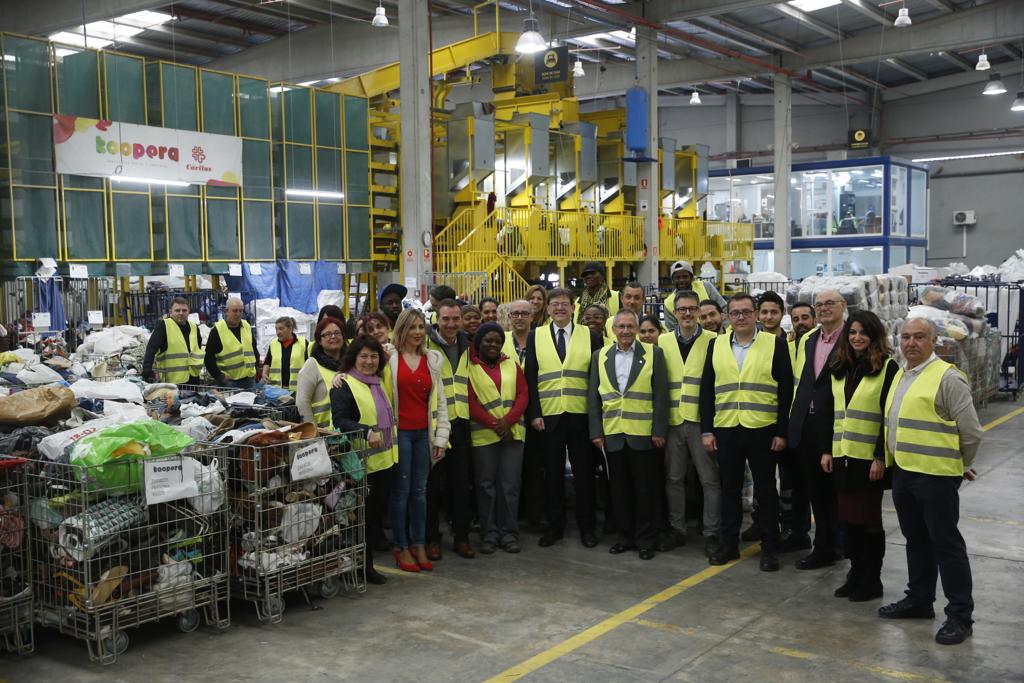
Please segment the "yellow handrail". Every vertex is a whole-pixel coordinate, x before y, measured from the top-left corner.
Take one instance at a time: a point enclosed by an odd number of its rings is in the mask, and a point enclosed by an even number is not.
[[[706,221],[695,218],[680,218],[676,219],[664,218],[659,233],[660,260],[714,261],[743,260],[748,261],[753,259],[753,224],[716,221]]]

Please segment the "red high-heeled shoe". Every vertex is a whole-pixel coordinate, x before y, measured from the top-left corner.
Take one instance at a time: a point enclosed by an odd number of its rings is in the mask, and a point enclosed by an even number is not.
[[[413,563],[405,563],[400,558],[402,550],[393,547],[392,554],[394,559],[399,569],[408,572],[420,572],[420,565],[414,561]]]
[[[431,561],[427,557],[425,549],[423,546],[417,546],[419,553],[413,552],[410,546],[410,552],[412,555],[420,570],[427,571],[432,571],[433,565]],[[417,557],[417,554],[422,554],[425,559],[420,561]]]

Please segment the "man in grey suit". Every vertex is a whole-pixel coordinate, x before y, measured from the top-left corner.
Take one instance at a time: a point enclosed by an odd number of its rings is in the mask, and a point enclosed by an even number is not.
[[[634,310],[622,309],[615,314],[612,327],[617,340],[593,354],[589,379],[589,432],[593,444],[604,452],[609,470],[612,506],[619,539],[608,551],[614,555],[638,548],[640,559],[653,559],[661,517],[662,455],[668,429],[668,378],[663,351],[658,346],[636,342],[639,321]]]

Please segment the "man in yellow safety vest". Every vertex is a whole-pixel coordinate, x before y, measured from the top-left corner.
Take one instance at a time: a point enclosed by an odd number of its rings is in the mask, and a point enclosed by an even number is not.
[[[142,377],[150,382],[158,380],[153,365],[160,375],[160,381],[178,384],[194,384],[199,381],[204,357],[197,325],[189,320],[190,308],[186,298],[176,297],[172,300],[168,317],[160,321],[155,327],[147,345],[143,363]]]
[[[933,618],[937,577],[941,576],[943,590],[948,602],[945,611],[947,619],[934,638],[939,644],[959,644],[972,634],[973,613],[972,576],[965,543],[958,529],[959,507],[959,488],[963,480],[974,480],[977,472],[972,466],[983,435],[965,377],[957,368],[935,356],[936,331],[930,320],[912,319],[905,323],[900,334],[900,348],[906,360],[905,367],[894,377],[886,403],[885,440],[887,465],[893,467],[892,497],[906,545],[909,579],[905,599],[879,608],[879,616],[890,619]]]
[[[665,326],[671,331],[675,330],[677,322],[674,315],[675,305],[675,298],[678,293],[685,291],[694,291],[702,301],[708,300],[713,301],[721,307],[725,306],[725,300],[712,283],[696,278],[692,264],[687,261],[681,260],[673,263],[670,268],[670,275],[674,289],[664,301],[665,319]]]
[[[205,363],[209,375],[218,386],[226,386],[247,389],[260,379],[260,371],[252,329],[248,322],[243,319],[243,304],[241,300],[233,297],[227,300],[223,319],[217,322],[207,340]]]

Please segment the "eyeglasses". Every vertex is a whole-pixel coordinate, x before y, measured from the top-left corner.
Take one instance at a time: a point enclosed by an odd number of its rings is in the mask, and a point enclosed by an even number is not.
[[[755,312],[751,309],[745,309],[743,310],[737,310],[729,311],[728,314],[730,318],[740,319],[753,317]]]
[[[336,338],[343,337],[343,334],[340,332],[324,332],[319,335],[323,338]]]
[[[819,310],[827,308],[831,308],[840,304],[840,301],[830,300],[824,301],[819,301],[814,304],[814,309]]]
[[[552,301],[554,302],[549,302],[548,306],[552,308],[571,308],[571,303],[564,301]]]
[[[534,314],[529,311],[511,311],[509,314],[510,317],[517,318],[529,317]]]
[[[683,313],[695,313],[700,309],[696,306],[689,306],[687,307],[678,307],[674,310],[678,313],[682,312]]]

